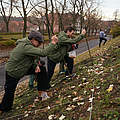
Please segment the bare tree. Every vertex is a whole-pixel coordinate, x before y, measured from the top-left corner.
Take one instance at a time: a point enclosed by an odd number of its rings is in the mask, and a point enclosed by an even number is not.
[[[34,2],[30,0],[18,0],[20,1],[15,1],[15,5],[14,5],[18,11],[21,16],[22,16],[24,23],[23,33],[23,37],[26,37],[27,23],[27,18],[29,13],[37,6],[39,5],[37,4],[40,4],[44,1],[36,2],[33,7],[32,5],[30,4]]]
[[[51,26],[50,26],[52,34],[54,34],[53,30],[54,20],[54,7],[53,0],[50,0],[52,8],[51,14],[52,14]]]
[[[46,20],[46,24],[49,38],[50,41],[51,39],[51,34],[54,34],[53,30],[54,20],[54,7],[53,0],[50,0],[50,2],[51,8],[50,6],[51,10],[49,10],[49,9],[48,5],[49,7],[48,0],[45,0],[45,7],[46,13],[45,14]],[[50,13],[47,12],[50,11]],[[50,15],[52,16],[49,16]]]
[[[77,7],[77,0],[71,0],[69,1],[71,6],[70,12],[72,16],[72,24],[74,28],[76,28],[76,24],[75,26],[77,19],[77,14],[78,16],[77,12],[78,14]]]
[[[92,32],[93,31],[95,30],[93,28],[94,24],[97,25],[95,21],[96,20],[100,19],[99,18],[97,12],[98,5],[96,1],[94,0],[87,1],[87,0],[85,2],[86,7],[85,10],[85,17],[86,21],[85,19],[85,24],[87,31],[88,37]]]
[[[41,18],[40,18],[43,24],[43,20],[44,22],[44,23],[46,26],[48,34],[49,40],[51,40],[51,34],[54,34],[53,28],[54,26],[54,15],[55,17],[54,10],[54,1],[53,0],[47,1],[49,0],[44,0],[44,3],[42,5],[38,5],[38,8],[34,8],[36,12],[40,15],[41,15]],[[40,13],[40,8],[42,10]]]
[[[65,14],[66,6],[66,0],[65,0],[61,2],[57,0],[55,0],[55,6],[56,12],[58,16],[59,30],[59,31],[63,31],[64,29],[64,24],[63,21],[64,23],[64,18],[63,18]]]
[[[78,28],[79,26],[78,31],[80,31],[81,34],[82,28],[84,27],[83,23],[84,25],[84,8],[85,2],[84,4],[85,0],[80,0],[82,1],[77,0],[77,7],[76,5],[78,13],[79,14],[78,21],[79,19],[78,24],[79,24]]]
[[[0,8],[0,12],[6,25],[6,32],[9,32],[9,24],[12,13],[13,9],[13,0],[6,1],[2,0],[0,0],[1,7]]]
[[[43,15],[41,14],[44,14],[40,11],[42,10],[36,11],[37,10],[33,11],[29,17],[28,16],[28,20],[31,24],[39,26],[38,27],[40,32],[42,33],[42,27],[41,29],[42,24],[45,24],[41,21],[43,20],[41,19]]]
[[[45,14],[47,25],[46,23],[48,33],[49,39],[50,40],[51,40],[51,36],[50,32],[51,34],[50,30],[50,26],[49,28],[50,24],[48,14],[48,0],[45,0],[45,7],[46,13]]]
[[[119,15],[119,10],[117,8],[113,14],[114,18],[114,20],[117,22]]]

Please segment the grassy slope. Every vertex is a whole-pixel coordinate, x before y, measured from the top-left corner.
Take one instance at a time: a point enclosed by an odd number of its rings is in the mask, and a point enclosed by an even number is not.
[[[15,98],[14,107],[13,105],[13,110],[8,113],[4,113],[0,118],[8,118],[12,120],[16,120],[17,118],[21,118],[24,120],[28,120],[32,119],[37,120],[50,120],[47,118],[53,118],[51,119],[59,120],[59,119],[62,115],[65,116],[64,120],[89,120],[90,114],[89,110],[87,109],[91,106],[90,99],[93,92],[93,96],[94,94],[93,103],[92,116],[92,120],[119,120],[120,118],[120,91],[119,93],[120,87],[120,55],[119,57],[120,49],[119,47],[120,43],[120,37],[117,38],[109,41],[108,42],[105,47],[99,48],[97,47],[91,50],[92,57],[93,56],[95,56],[91,59],[89,59],[89,55],[88,52],[85,53],[76,58],[75,63],[76,63],[75,67],[74,71],[75,70],[77,75],[72,79],[64,80],[64,76],[55,76],[53,80],[51,83],[53,87],[49,90],[52,92],[52,97],[49,99],[45,101],[34,102],[36,99],[37,93],[37,89],[29,90],[23,86],[21,89],[21,92],[24,87],[24,92],[22,92]],[[113,89],[109,90],[108,89],[110,85],[112,85],[113,83]]]

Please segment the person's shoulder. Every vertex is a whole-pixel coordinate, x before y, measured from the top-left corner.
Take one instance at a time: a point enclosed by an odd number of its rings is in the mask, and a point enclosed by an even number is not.
[[[25,46],[29,45],[33,46],[29,39],[27,37],[22,39],[20,40],[22,41],[20,41],[22,45],[22,46],[26,47]]]
[[[59,37],[66,36],[66,33],[63,31],[61,31],[58,36]]]
[[[100,31],[100,33],[104,33],[104,31]]]

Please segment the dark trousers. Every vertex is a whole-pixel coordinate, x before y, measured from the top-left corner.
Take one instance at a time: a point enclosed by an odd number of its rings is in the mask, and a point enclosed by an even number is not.
[[[8,75],[6,71],[6,82],[4,88],[5,86],[4,90],[5,88],[5,93],[1,103],[0,106],[0,110],[7,112],[7,111],[11,110],[13,103],[14,97],[14,93],[19,80],[20,79],[16,79]]]
[[[66,75],[72,74],[73,69],[74,59],[69,57],[70,56],[65,56],[64,59],[65,59],[65,63],[67,68],[65,74]]]
[[[48,58],[47,63],[48,73],[48,77],[49,85],[51,80],[51,79],[54,73],[55,67],[56,65],[57,64]],[[65,58],[65,62],[67,65],[67,69],[65,75],[73,74],[72,73],[73,67],[73,62],[74,62],[73,58],[71,58],[67,56]]]
[[[47,62],[48,74],[48,79],[50,84],[50,81],[54,73],[54,68],[55,70],[56,63],[51,60],[48,58]]]
[[[5,112],[6,112],[10,110],[11,110],[13,103],[15,90],[18,83],[20,79],[17,79],[12,77],[7,74],[7,73],[6,71],[6,76],[5,89],[5,93],[3,97],[2,101],[0,105],[0,110],[4,111]],[[31,68],[28,72],[27,75],[32,74],[35,74],[36,77],[37,83],[37,89],[43,91],[47,90],[48,88],[49,90],[50,85],[49,87],[49,83],[47,75],[46,68],[43,66],[40,67],[41,70],[42,71],[36,74],[35,73],[35,70]]]
[[[104,46],[107,41],[107,39],[102,37],[101,39],[100,37],[99,43],[99,47],[100,47],[103,40],[104,40],[104,43],[103,44]]]

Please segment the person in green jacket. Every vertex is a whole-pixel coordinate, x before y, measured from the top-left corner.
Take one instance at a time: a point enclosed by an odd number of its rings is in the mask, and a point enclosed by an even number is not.
[[[47,73],[45,67],[41,67],[41,64],[37,65],[35,62],[36,57],[39,56],[43,57],[48,55],[52,52],[56,50],[56,44],[58,40],[56,36],[51,37],[52,41],[45,49],[38,48],[38,47],[43,41],[41,33],[36,31],[31,31],[28,37],[18,40],[17,39],[16,46],[12,51],[9,59],[5,66],[6,74],[5,91],[2,101],[0,104],[0,113],[5,112],[6,112],[12,109],[12,108],[14,97],[15,90],[18,83],[21,78],[26,75],[33,74],[37,74],[38,86],[38,91],[40,91],[40,94],[43,98],[47,96],[47,93],[45,92],[44,91],[50,88],[48,87],[50,86],[46,85],[48,83],[47,78]]]
[[[49,87],[50,85],[50,81],[54,73],[54,71],[56,64],[64,60],[64,58],[67,53],[67,52],[71,51],[71,48],[72,44],[76,44],[77,43],[83,39],[86,33],[85,29],[82,30],[81,35],[77,36],[79,37],[73,38],[72,37],[74,34],[75,29],[73,27],[69,27],[67,28],[66,28],[65,32],[63,31],[59,33],[58,38],[58,43],[56,45],[57,48],[55,52],[54,50],[53,53],[48,55],[47,58],[48,56],[48,61],[47,65],[48,71]]]

